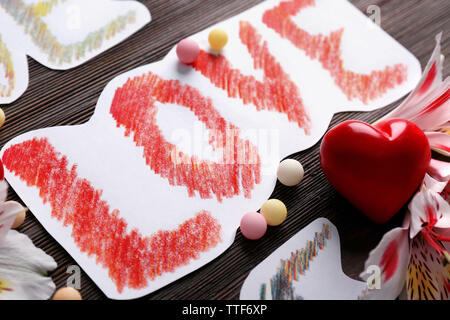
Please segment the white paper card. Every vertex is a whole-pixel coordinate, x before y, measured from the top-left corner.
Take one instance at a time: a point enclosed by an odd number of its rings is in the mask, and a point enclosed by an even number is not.
[[[75,67],[85,62],[122,41],[150,22],[150,14],[146,7],[137,1],[95,0],[0,0],[0,104],[11,103],[24,93],[28,85],[28,71],[26,54],[40,63],[52,69],[65,70]]]
[[[339,235],[335,226],[328,219],[320,218],[310,224],[291,238],[251,271],[243,285],[240,296],[240,300],[347,300],[362,299],[368,290],[365,282],[353,280],[345,275],[342,270],[341,264]]]

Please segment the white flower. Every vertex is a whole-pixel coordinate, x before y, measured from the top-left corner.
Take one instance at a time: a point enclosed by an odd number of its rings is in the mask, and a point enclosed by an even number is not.
[[[7,194],[7,184],[3,179],[0,182],[0,300],[49,299],[54,292],[55,286],[50,277],[46,276],[47,272],[56,269],[56,263],[53,258],[47,255],[42,250],[35,247],[30,239],[25,235],[10,229],[14,221],[17,214],[25,210],[19,203],[12,201],[5,202]]]
[[[406,216],[402,227],[396,228],[385,234],[380,243],[370,254],[365,264],[366,269],[373,264],[381,268],[381,288],[368,291],[364,299],[396,299],[406,287],[407,299],[450,299],[450,258],[448,254],[450,235],[450,205],[435,191],[423,186],[420,192],[415,195],[409,206],[410,213]],[[368,276],[364,271],[360,276],[367,281]]]
[[[396,299],[404,291],[408,299],[450,299],[450,256],[448,252],[450,248],[450,183],[450,163],[432,159],[420,190],[413,198],[409,205],[409,211],[405,218],[402,226],[394,229],[385,234],[379,244],[370,254],[365,264],[366,269],[373,264],[381,268],[381,288],[369,290],[364,299]],[[414,123],[422,129],[427,137],[430,144],[430,148],[446,156],[450,156],[450,77],[442,82],[442,67],[444,59],[440,51],[440,41],[441,35],[438,34],[436,47],[418,86],[405,100],[400,106],[380,120],[396,118],[406,119]],[[367,280],[370,275],[363,272],[360,277]]]

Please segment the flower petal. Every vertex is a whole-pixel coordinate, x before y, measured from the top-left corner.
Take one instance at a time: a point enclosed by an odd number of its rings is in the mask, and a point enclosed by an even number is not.
[[[8,192],[8,185],[6,181],[4,180],[0,180],[0,203],[2,203],[6,200]]]
[[[387,119],[400,118],[412,121],[424,130],[433,128],[449,121],[449,117],[443,116],[438,116],[438,114],[445,113],[445,109],[442,105],[442,101],[446,102],[445,97],[447,86],[442,83],[442,79],[443,59],[441,53],[441,47],[440,42],[442,33],[436,37],[436,46],[428,63],[424,71],[421,79],[418,85],[402,103],[395,109],[378,121]]]
[[[416,194],[409,205],[409,209],[411,214],[410,238],[414,238],[425,226],[429,227],[444,228],[450,228],[450,205],[436,192],[423,186],[421,191]]]
[[[447,184],[447,181],[440,181],[428,174],[426,174],[423,181],[423,185],[424,187],[432,190],[438,193],[441,193],[445,188]]]
[[[23,206],[18,203],[14,201],[8,201],[0,205],[0,243],[3,241],[11,227],[17,215],[26,209]]]
[[[46,276],[47,272],[56,269],[56,262],[42,250],[35,247],[32,242],[26,235],[19,233],[14,230],[10,230],[0,247],[0,299],[12,299],[16,300],[31,299],[48,299],[54,292],[55,286],[50,277]]]
[[[439,131],[445,133],[450,134],[450,121],[449,121],[445,123],[438,126],[439,127],[434,128],[435,130],[433,131]]]
[[[381,288],[369,290],[364,299],[375,299],[392,300],[397,298],[404,288],[406,279],[406,273],[409,255],[408,230],[408,226],[403,226],[392,230],[385,234],[377,247],[371,251],[368,259],[365,264],[365,270],[367,270],[369,266],[374,265],[379,266],[381,270]],[[359,276],[367,281],[369,276],[365,271]]]
[[[421,79],[416,89],[413,91],[413,95],[417,93],[417,96],[423,95],[431,90],[442,81],[443,77],[443,66],[445,57],[441,53],[441,46],[442,32],[435,37],[436,45],[434,49],[431,57],[426,66]]]
[[[428,174],[438,181],[444,182],[444,183],[449,181],[450,179],[450,163],[433,159],[431,159],[428,169]],[[440,191],[436,191],[439,192],[440,194]]]
[[[428,300],[433,299],[446,300],[450,300],[450,263],[446,263],[445,257],[440,256],[438,252],[432,247],[428,243],[420,233],[411,241],[410,257],[408,265],[407,284],[407,294],[409,300]]]
[[[447,156],[450,157],[450,135],[445,133],[439,132],[426,132],[425,135],[427,136],[431,149],[435,150],[435,151]]]
[[[411,116],[408,120],[414,123],[423,130],[430,131],[447,123],[450,119],[450,77],[449,77],[430,92],[417,104],[420,106],[420,111]]]

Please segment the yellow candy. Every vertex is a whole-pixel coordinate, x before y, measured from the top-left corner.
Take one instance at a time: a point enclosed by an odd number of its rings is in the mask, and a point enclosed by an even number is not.
[[[225,45],[227,44],[228,40],[228,36],[226,32],[224,30],[220,29],[213,29],[209,34],[208,39],[210,46],[213,50],[218,51],[222,50]]]
[[[287,210],[285,205],[280,200],[274,199],[270,199],[263,204],[260,211],[263,216],[264,216],[266,220],[268,225],[273,226],[277,226],[281,224],[286,218],[287,214]]]
[[[3,125],[5,121],[5,114],[3,110],[1,108],[0,110],[0,127],[3,126]]]
[[[12,227],[11,225],[11,229],[15,229],[21,226],[24,222],[26,218],[26,212],[25,210],[19,213],[18,213],[14,221]]]

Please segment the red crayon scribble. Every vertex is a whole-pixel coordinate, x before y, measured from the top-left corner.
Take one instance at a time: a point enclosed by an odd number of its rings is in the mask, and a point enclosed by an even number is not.
[[[306,112],[297,87],[273,56],[269,53],[267,42],[263,42],[261,37],[253,26],[248,22],[241,21],[239,27],[239,36],[243,44],[245,45],[253,60],[255,69],[261,69],[264,74],[263,81],[258,81],[252,76],[242,74],[239,69],[233,69],[230,62],[222,55],[217,56],[206,52],[202,50],[199,56],[193,64],[194,68],[199,71],[206,77],[216,86],[227,91],[228,97],[240,98],[244,104],[253,104],[259,110],[263,110],[276,111],[285,114],[289,120],[297,123],[299,127],[304,129],[305,133],[309,133],[309,118]]]
[[[37,187],[43,202],[51,204],[51,216],[62,222],[64,226],[72,226],[72,237],[81,252],[85,252],[90,256],[95,256],[97,263],[108,269],[108,273],[120,293],[126,287],[136,289],[144,288],[149,281],[167,272],[172,272],[178,267],[188,264],[190,260],[198,258],[199,254],[217,245],[220,241],[221,225],[208,212],[202,211],[173,230],[161,230],[149,236],[142,236],[136,228],[127,232],[128,224],[117,209],[111,209],[106,201],[101,199],[102,191],[94,188],[87,179],[78,177],[75,164],[70,167],[67,157],[58,153],[46,138],[34,138],[11,146],[4,152],[3,159],[6,168],[31,186]]]
[[[223,196],[229,198],[239,194],[243,190],[245,197],[250,197],[250,192],[256,184],[260,183],[260,160],[257,148],[247,140],[240,139],[239,129],[228,123],[213,106],[211,99],[203,96],[200,91],[188,85],[182,85],[178,80],[165,80],[150,72],[141,76],[130,79],[121,87],[116,90],[110,111],[118,126],[123,126],[126,130],[125,135],[129,136],[133,133],[133,139],[136,145],[144,148],[143,154],[147,164],[157,174],[167,179],[171,185],[186,186],[190,197],[195,196],[196,190],[202,198],[211,198],[213,193],[220,202]],[[220,161],[201,160],[196,156],[190,156],[178,150],[177,146],[167,141],[163,136],[156,119],[157,111],[156,101],[163,103],[172,103],[190,109],[200,121],[204,123],[209,132],[209,142],[213,149],[220,152]]]
[[[344,32],[343,28],[332,32],[327,36],[322,34],[312,35],[297,26],[291,18],[307,7],[316,5],[314,0],[292,0],[281,2],[275,7],[266,11],[263,15],[263,22],[282,37],[287,39],[298,48],[304,51],[306,55],[312,59],[317,59],[321,63],[323,68],[329,71],[337,86],[342,90],[349,100],[356,98],[361,100],[366,104],[371,100],[381,97],[384,93],[398,85],[402,84],[407,78],[407,67],[403,64],[397,64],[393,66],[388,66],[383,70],[377,70],[373,71],[369,74],[359,74],[344,68],[344,62],[341,56],[341,40]]]

